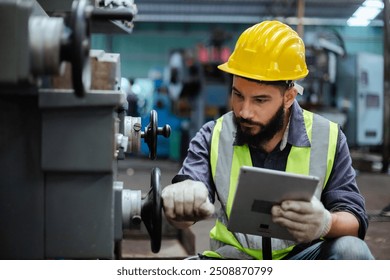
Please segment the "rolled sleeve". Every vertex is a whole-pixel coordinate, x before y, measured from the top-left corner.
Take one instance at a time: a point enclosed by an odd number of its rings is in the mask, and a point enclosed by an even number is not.
[[[178,173],[172,181],[176,182],[181,180],[181,178],[185,179],[185,178],[203,182],[209,190],[210,201],[215,202],[215,188],[214,183],[212,179],[209,157],[209,153],[211,144],[211,139],[212,133],[215,123],[214,121],[210,121],[204,125],[201,128],[190,142],[186,157],[181,168]]]
[[[352,166],[352,162],[345,136],[340,129],[338,147],[333,169],[327,184],[323,190],[321,199],[325,207],[332,212],[344,211],[349,212],[355,216],[358,220],[360,225],[359,228],[359,238],[364,239],[368,226],[368,219],[365,207],[365,199],[361,194],[356,182],[356,173]]]

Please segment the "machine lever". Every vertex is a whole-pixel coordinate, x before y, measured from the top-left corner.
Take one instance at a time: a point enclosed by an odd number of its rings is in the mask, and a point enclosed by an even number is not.
[[[91,12],[91,19],[92,21],[99,20],[123,20],[132,21],[134,16],[134,14],[129,9],[122,7],[118,8],[110,9],[94,8]]]

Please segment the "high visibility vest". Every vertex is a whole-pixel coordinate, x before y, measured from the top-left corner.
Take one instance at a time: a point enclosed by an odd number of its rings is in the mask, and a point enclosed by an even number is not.
[[[211,250],[202,253],[207,256],[218,258],[249,259],[263,259],[261,237],[253,235],[231,232],[227,229],[227,222],[229,218],[237,182],[241,165],[252,166],[250,151],[247,145],[239,146],[234,144],[234,136],[236,132],[236,126],[233,120],[234,114],[230,112],[217,119],[212,135],[210,155],[211,170],[216,189],[216,193],[221,204],[221,208],[215,225],[210,232],[211,244]],[[317,176],[321,181],[315,195],[320,198],[321,192],[328,180],[333,166],[336,150],[338,134],[338,125],[316,114],[303,110],[303,114],[306,131],[310,142],[310,147],[302,147],[292,146],[287,161],[285,171],[300,174]],[[287,255],[296,243],[290,240],[272,239],[272,259],[280,259]]]

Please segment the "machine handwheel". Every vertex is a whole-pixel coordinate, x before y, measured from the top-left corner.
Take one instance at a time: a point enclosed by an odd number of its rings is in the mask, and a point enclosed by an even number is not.
[[[152,160],[156,158],[157,148],[157,137],[158,121],[157,112],[153,109],[150,113],[150,122],[148,126],[145,130],[145,142],[147,143],[149,150],[149,156]]]
[[[81,97],[85,95],[86,91],[90,86],[91,79],[90,75],[89,49],[90,51],[89,40],[90,34],[87,15],[86,13],[88,2],[84,0],[73,1],[71,16],[70,21],[70,26],[72,30],[71,51],[72,77],[73,86],[74,90],[76,96]]]
[[[149,158],[153,160],[156,158],[157,150],[157,137],[158,135],[162,135],[166,138],[170,136],[170,132],[171,130],[170,126],[166,124],[164,127],[158,127],[158,120],[157,113],[154,109],[150,113],[150,122],[146,128],[145,126],[145,130],[141,135],[141,136],[147,144],[149,149]]]
[[[162,231],[162,208],[161,187],[160,182],[161,172],[159,168],[153,168],[151,175],[151,187],[148,193],[142,202],[141,218],[144,223],[149,234],[151,239],[151,249],[153,253],[158,253],[161,247]]]

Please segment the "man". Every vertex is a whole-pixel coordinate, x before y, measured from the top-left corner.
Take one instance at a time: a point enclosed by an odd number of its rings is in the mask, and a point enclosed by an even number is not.
[[[165,214],[169,222],[178,228],[188,227],[195,222],[213,215],[215,194],[221,203],[221,208],[218,212],[216,224],[210,233],[212,250],[204,252],[201,258],[250,259],[374,259],[363,240],[368,226],[364,200],[358,189],[345,136],[336,124],[301,108],[296,101],[296,96],[304,91],[293,81],[304,78],[308,73],[305,61],[305,48],[303,42],[296,32],[286,25],[277,21],[265,21],[249,28],[242,33],[236,44],[235,49],[227,62],[219,66],[220,70],[233,74],[232,95],[231,99],[232,111],[224,115],[216,121],[205,124],[191,141],[187,156],[179,173],[163,191],[162,195]],[[321,178],[321,188],[310,202],[296,201],[285,201],[272,207],[273,220],[288,229],[297,241],[264,238],[230,231],[226,228],[239,170],[241,165],[251,165],[259,167],[313,175]]]

